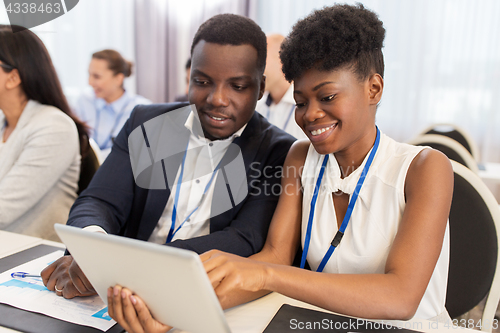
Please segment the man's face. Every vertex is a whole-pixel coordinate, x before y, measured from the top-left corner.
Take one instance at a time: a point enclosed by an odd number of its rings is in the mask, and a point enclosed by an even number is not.
[[[218,139],[224,139],[232,135],[248,122],[253,115],[257,101],[263,95],[265,84],[265,79],[258,69],[257,64],[257,51],[252,45],[221,45],[200,40],[193,50],[191,70],[191,76],[188,96],[190,104],[195,104],[206,138],[213,140]]]

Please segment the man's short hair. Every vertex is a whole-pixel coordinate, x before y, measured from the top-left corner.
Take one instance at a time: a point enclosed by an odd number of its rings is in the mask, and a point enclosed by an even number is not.
[[[260,27],[253,21],[249,18],[233,14],[219,14],[205,21],[199,28],[194,37],[191,48],[191,55],[193,54],[193,50],[197,43],[201,40],[211,43],[223,45],[233,45],[237,46],[247,44],[253,46],[257,51],[257,68],[263,73],[266,65],[267,49],[267,45],[266,36]]]
[[[385,30],[382,23],[374,12],[364,8],[362,4],[355,5],[337,5],[317,10],[295,24],[291,32],[281,45],[280,56],[283,71],[287,80],[292,81],[298,78],[306,71],[314,67],[320,70],[331,71],[343,67],[351,67],[360,80],[364,80],[374,73],[379,73],[383,78],[384,70],[384,63],[382,50],[385,34]]]

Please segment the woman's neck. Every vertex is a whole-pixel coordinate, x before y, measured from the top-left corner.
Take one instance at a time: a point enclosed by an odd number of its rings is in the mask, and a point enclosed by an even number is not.
[[[5,115],[5,119],[7,123],[7,127],[11,127],[13,128],[16,126],[19,119],[28,102],[28,99],[25,95],[21,98],[13,98],[5,97],[0,104],[0,108]]]
[[[336,159],[340,169],[342,179],[347,177],[358,168],[360,167],[369,152],[372,148],[374,144],[376,137],[376,128],[359,139],[349,147],[345,150],[340,152],[334,153]]]
[[[106,102],[106,103],[110,104],[114,102],[123,96],[123,95],[125,91],[123,88],[121,88],[116,91],[116,92],[109,96],[104,98],[104,99]]]
[[[6,97],[1,101],[0,107],[5,117],[6,125],[4,129],[2,138],[4,142],[5,142],[16,127],[21,115],[27,104],[28,100],[26,96],[22,98],[12,98]],[[0,126],[4,127],[4,124],[0,124]]]

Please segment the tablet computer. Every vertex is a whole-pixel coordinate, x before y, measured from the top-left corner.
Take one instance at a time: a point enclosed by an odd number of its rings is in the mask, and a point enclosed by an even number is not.
[[[225,333],[230,331],[221,307],[199,257],[195,252],[104,233],[86,231],[79,228],[59,224],[55,224],[55,230],[88,279],[92,284],[103,301],[107,304],[107,288],[118,284],[128,288],[141,297],[148,306],[153,316],[161,322],[192,333],[203,332]]]

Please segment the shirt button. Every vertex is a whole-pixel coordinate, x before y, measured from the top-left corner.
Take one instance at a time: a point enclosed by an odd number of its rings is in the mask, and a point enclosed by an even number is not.
[[[196,179],[196,182],[197,184],[201,182],[200,181],[199,179]]]
[[[190,222],[190,219],[185,220],[188,222]]]
[[[213,145],[213,143],[209,143],[209,146],[212,147]]]

